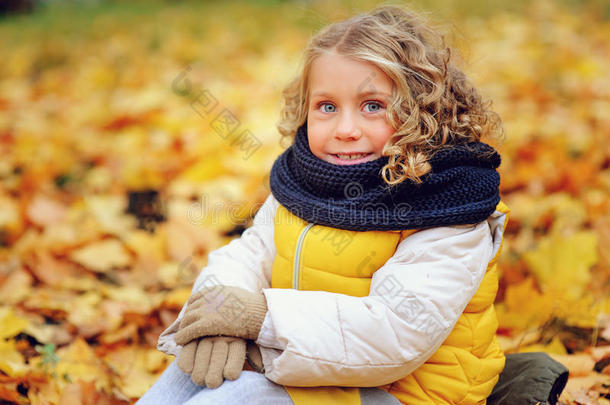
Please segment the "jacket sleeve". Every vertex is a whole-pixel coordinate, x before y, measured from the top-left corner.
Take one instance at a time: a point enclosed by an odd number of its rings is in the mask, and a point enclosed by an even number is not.
[[[279,202],[270,194],[254,217],[252,226],[246,229],[239,238],[234,239],[227,244],[209,253],[207,265],[203,268],[194,283],[191,294],[198,291],[202,288],[217,285],[236,286],[252,291],[259,291],[270,286],[272,263],[276,253],[273,237],[275,211]],[[174,341],[174,337],[186,308],[186,303],[182,308],[176,320],[160,334],[157,345],[157,349],[163,352],[177,356],[181,349]]]
[[[300,291],[288,289],[263,289],[268,305],[268,312],[257,341],[261,347],[266,377],[278,384],[296,386],[380,386],[397,380],[409,374],[426,361],[438,348],[447,337],[481,282],[494,249],[491,228],[486,220],[474,225],[439,227],[419,231],[403,240],[392,257],[373,275],[369,296],[357,297],[321,291]]]

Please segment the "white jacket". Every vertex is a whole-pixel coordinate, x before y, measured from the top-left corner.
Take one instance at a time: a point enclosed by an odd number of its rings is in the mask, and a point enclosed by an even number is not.
[[[422,333],[421,327],[399,317],[382,296],[354,297],[328,292],[270,288],[272,263],[276,254],[273,237],[275,212],[279,202],[270,194],[253,219],[253,225],[228,244],[209,253],[208,262],[195,281],[192,293],[209,284],[212,279],[218,284],[241,287],[251,291],[262,291],[267,299],[268,311],[257,340],[262,354],[266,377],[279,384],[297,386],[342,386],[348,381],[350,386],[378,386],[395,381],[407,375],[424,363],[438,348],[450,333],[461,314],[479,286],[489,262],[500,246],[505,215],[497,210],[486,220],[474,225],[437,227],[420,231],[404,239],[398,246],[394,255],[373,275],[370,291],[376,291],[383,280],[393,277],[423,304],[424,316],[439,321],[436,333]],[[160,335],[157,348],[163,352],[177,356],[181,349],[173,340],[186,306],[183,306],[176,320]]]

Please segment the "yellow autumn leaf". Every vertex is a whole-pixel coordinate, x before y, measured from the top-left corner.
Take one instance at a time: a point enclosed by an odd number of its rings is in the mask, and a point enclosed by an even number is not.
[[[538,325],[542,323],[550,317],[553,311],[553,299],[548,295],[542,295],[533,287],[534,280],[530,277],[520,283],[509,285],[506,290],[504,301],[496,305],[497,316],[501,327],[512,328],[519,330],[524,330],[533,325]]]
[[[68,321],[79,329],[81,335],[89,337],[103,330],[108,320],[104,317],[102,313],[98,308],[102,298],[98,291],[89,291],[81,294],[73,296],[67,304],[70,309],[68,313]]]
[[[64,387],[67,380],[72,381],[80,380],[87,381],[93,381],[97,390],[106,390],[110,389],[110,384],[109,377],[104,365],[84,339],[77,337],[69,346],[58,349],[56,353],[59,359],[54,370],[60,378],[58,381],[64,381]]]
[[[77,294],[73,292],[60,289],[52,288],[46,286],[42,286],[36,289],[23,300],[24,306],[28,309],[34,310],[39,309],[64,311],[67,313],[75,309],[74,302],[77,296]]]
[[[0,340],[2,339],[9,338],[16,335],[24,330],[28,327],[29,322],[25,319],[16,315],[11,307],[0,307],[0,325],[2,325],[0,329]]]
[[[210,180],[226,174],[227,170],[222,163],[222,159],[218,156],[211,156],[206,159],[199,161],[189,168],[184,171],[177,180],[182,181],[200,182]]]
[[[556,336],[547,344],[534,344],[518,348],[520,349],[517,351],[521,353],[526,352],[543,352],[563,355],[567,355],[567,350],[559,338]]]
[[[0,195],[0,228],[13,231],[19,228],[21,223],[21,219],[19,213],[19,207],[17,203],[12,199],[7,196]]]
[[[589,231],[583,231],[566,236],[554,231],[550,236],[542,236],[535,250],[524,253],[523,258],[528,266],[537,277],[544,292],[559,294],[568,299],[577,299],[581,297],[591,280],[590,267],[597,262],[597,235]]]
[[[158,374],[173,357],[165,354],[153,349],[147,349],[130,346],[124,347],[109,353],[104,357],[104,361],[112,368],[115,373],[119,375],[119,379],[116,381],[122,393],[131,398],[135,398],[139,397],[147,391],[158,378]]]
[[[28,392],[28,398],[31,402],[31,405],[44,405],[57,404],[59,401],[61,396],[60,389],[58,385],[57,379],[51,379],[44,383],[32,384]]]
[[[102,231],[120,237],[132,230],[136,228],[137,219],[134,217],[125,213],[127,206],[127,198],[123,195],[86,195],[85,200],[86,212],[92,216]],[[85,214],[86,217],[90,216]]]
[[[141,287],[133,286],[124,286],[118,287],[106,285],[100,286],[102,294],[111,300],[126,304],[128,311],[136,313],[147,314],[159,305],[162,300],[160,293],[151,293],[144,291]]]
[[[161,175],[152,167],[151,167],[144,162],[138,162],[138,158],[133,158],[125,166],[122,174],[125,185],[133,190],[142,190],[160,187],[163,181]]]
[[[9,377],[21,376],[28,372],[29,368],[25,363],[25,361],[23,357],[16,347],[16,342],[13,340],[8,340],[0,339],[0,370],[7,374]]]
[[[605,302],[602,300],[597,300],[590,294],[585,294],[579,299],[562,299],[559,297],[554,301],[554,305],[557,316],[563,319],[566,325],[574,326],[582,328],[595,328],[598,324],[600,315],[604,313],[605,308],[604,307]]]
[[[157,234],[153,235],[146,231],[142,230],[133,230],[123,236],[123,242],[125,246],[135,252],[138,256],[157,261],[159,262],[163,260],[165,240]]]
[[[165,295],[163,303],[164,306],[174,308],[181,308],[187,300],[191,293],[191,287],[182,287],[184,288],[179,288],[172,290]]]
[[[50,324],[43,322],[30,323],[28,327],[25,329],[25,333],[33,337],[40,342],[47,344],[63,345],[73,341],[73,336],[69,331],[67,326],[63,324]]]

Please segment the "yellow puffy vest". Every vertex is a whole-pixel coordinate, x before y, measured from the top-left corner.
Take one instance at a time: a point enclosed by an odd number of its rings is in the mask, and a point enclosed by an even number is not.
[[[368,296],[372,276],[394,253],[400,241],[419,230],[387,231],[351,231],[311,224],[294,215],[280,204],[275,214],[274,237],[277,253],[273,263],[271,288],[293,288],[301,290],[319,290],[358,296]],[[498,323],[493,303],[496,296],[498,285],[497,259],[502,245],[489,263],[480,286],[466,307],[450,334],[438,349],[424,364],[402,379],[380,387],[394,396],[403,404],[485,404],[504,367],[505,357],[496,340]],[[347,387],[293,387],[285,386],[295,405],[347,404],[360,405],[359,388]],[[504,225],[505,230],[510,210],[501,200],[495,209],[507,215]]]

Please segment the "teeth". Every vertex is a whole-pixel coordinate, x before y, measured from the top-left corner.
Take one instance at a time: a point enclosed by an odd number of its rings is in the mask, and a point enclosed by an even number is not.
[[[369,154],[355,154],[349,155],[337,154],[337,156],[341,159],[348,160],[352,160],[361,158],[366,156]]]

